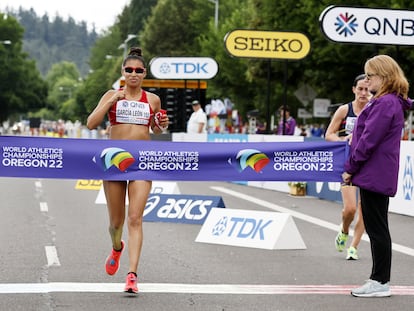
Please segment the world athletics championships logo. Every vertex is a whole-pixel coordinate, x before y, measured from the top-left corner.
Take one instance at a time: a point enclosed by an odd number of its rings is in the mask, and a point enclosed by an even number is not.
[[[132,155],[127,151],[123,149],[114,147],[110,147],[105,149],[98,155],[93,158],[93,161],[102,167],[104,171],[107,171],[110,167],[115,166],[122,172],[125,172],[135,161]],[[96,161],[97,156],[100,160],[98,164],[97,159]]]
[[[340,14],[340,15],[336,17],[336,22],[335,24],[337,33],[346,37],[349,35],[352,36],[356,31],[357,26],[358,28],[357,19],[353,14],[349,15],[349,13],[345,13],[345,16],[344,14]]]
[[[407,156],[406,159],[404,170],[403,179],[403,195],[405,200],[412,200],[413,196],[414,184],[413,167],[413,163],[411,159],[411,156]]]
[[[270,162],[269,158],[263,153],[258,150],[252,149],[245,149],[239,151],[236,157],[236,163],[237,169],[241,172],[247,168],[248,166],[250,167],[257,173],[261,172],[264,167]],[[231,164],[232,162],[231,158],[227,161]]]

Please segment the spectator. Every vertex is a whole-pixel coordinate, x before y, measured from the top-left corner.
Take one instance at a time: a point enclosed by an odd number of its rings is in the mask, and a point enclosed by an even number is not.
[[[354,79],[352,90],[354,94],[354,100],[339,107],[336,111],[327,129],[325,137],[327,141],[350,141],[355,122],[358,116],[370,99],[370,95],[367,82],[363,73]],[[351,245],[347,250],[346,260],[358,260],[357,249],[365,229],[364,226],[360,200],[358,200],[358,191],[357,187],[350,184],[342,183],[341,188],[343,207],[341,215],[341,224],[335,239],[335,244],[337,251],[341,252],[345,249],[350,227],[358,209],[358,218],[355,224],[354,235]]]
[[[207,131],[207,117],[201,106],[199,101],[195,99],[192,103],[193,112],[190,117],[187,124],[187,133],[206,133]]]
[[[300,126],[300,134],[298,135],[305,137],[309,136],[307,134],[307,130],[305,125],[301,125],[303,126]]]
[[[280,118],[277,130],[277,135],[294,135],[296,126],[296,121],[290,114],[290,110],[288,106],[283,106],[279,108],[279,110]]]
[[[389,283],[391,276],[392,242],[389,228],[388,215],[389,201],[391,196],[395,196],[397,191],[398,179],[401,137],[404,126],[404,111],[412,107],[412,100],[408,98],[409,84],[403,71],[394,59],[386,55],[378,55],[367,60],[364,67],[369,90],[374,96],[361,112],[356,121],[353,132],[349,158],[345,164],[345,171],[342,176],[345,183],[352,183],[359,187],[360,191],[362,211],[365,227],[370,240],[372,260],[372,267],[369,279],[364,285],[351,291],[352,295],[358,297],[387,297],[391,295]]]
[[[323,130],[321,126],[318,124],[316,123],[312,126],[311,131],[311,136],[314,137],[322,137],[323,135]]]

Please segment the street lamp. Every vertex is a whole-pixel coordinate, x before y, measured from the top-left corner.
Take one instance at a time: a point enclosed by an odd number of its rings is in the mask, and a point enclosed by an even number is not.
[[[218,14],[219,4],[219,0],[208,0],[211,2],[215,4],[215,27],[217,30],[218,26]]]
[[[129,34],[128,34],[127,38],[125,40],[118,48],[118,49],[122,49],[122,48],[124,49],[123,58],[125,59],[127,55],[127,46],[128,48],[127,42],[128,42],[133,39],[137,37],[137,35]]]
[[[6,45],[11,45],[12,43],[12,41],[10,40],[4,40],[0,41],[1,44]],[[8,60],[8,53],[6,53],[6,64]]]
[[[60,91],[62,95],[66,95],[68,99],[71,99],[76,88],[77,88],[78,84],[74,83],[76,84],[71,85],[59,86],[59,91]]]
[[[67,95],[67,96],[69,100],[72,96],[72,88],[68,87],[59,86],[61,87],[59,87],[60,93],[61,91],[63,95]]]

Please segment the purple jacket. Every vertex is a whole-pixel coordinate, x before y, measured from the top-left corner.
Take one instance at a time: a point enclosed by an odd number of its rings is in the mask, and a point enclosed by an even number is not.
[[[290,116],[287,120],[286,118],[285,127],[285,135],[294,135],[296,126],[296,121],[294,118]],[[277,133],[277,135],[283,135],[283,121],[282,119],[279,123]]]
[[[370,101],[361,112],[356,121],[353,132],[349,158],[345,164],[345,171],[352,175],[351,179],[352,183],[361,188],[389,196],[394,196],[397,190],[400,149],[400,144],[404,127],[404,114],[403,110],[411,108],[412,100],[410,99],[405,100],[394,94],[388,94]]]

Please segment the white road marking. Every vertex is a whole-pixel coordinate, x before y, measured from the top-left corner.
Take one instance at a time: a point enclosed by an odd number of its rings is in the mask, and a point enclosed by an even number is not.
[[[39,181],[35,181],[35,187],[37,188],[41,188],[42,186],[42,185],[41,181],[37,180]]]
[[[141,283],[138,285],[140,293],[180,293],[203,294],[231,294],[240,295],[244,294],[265,295],[298,294],[344,294],[349,295],[352,288],[359,287],[354,285],[258,285],[236,284],[191,284],[169,283]],[[109,292],[114,293],[123,291],[124,283],[84,283],[62,282],[52,282],[50,283],[16,283],[0,284],[0,294],[31,294],[61,292],[83,292],[98,293]],[[392,295],[414,295],[414,286],[390,286]]]
[[[60,266],[60,262],[58,256],[57,251],[55,246],[45,246],[46,255],[48,264],[48,266]]]
[[[212,186],[211,189],[233,196],[270,209],[275,211],[284,213],[288,213],[294,217],[337,232],[338,230],[338,225],[301,213],[286,208],[267,201],[263,200],[235,191],[221,187],[216,187]],[[396,243],[392,243],[393,250],[410,256],[414,256],[414,249]],[[365,233],[362,237],[362,240],[369,241],[368,237]],[[350,230],[349,235],[353,236],[353,230]]]
[[[48,206],[47,202],[40,202],[40,211],[43,212],[48,212]]]

